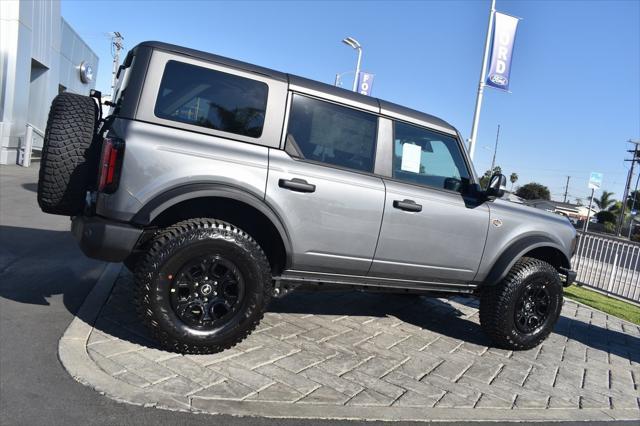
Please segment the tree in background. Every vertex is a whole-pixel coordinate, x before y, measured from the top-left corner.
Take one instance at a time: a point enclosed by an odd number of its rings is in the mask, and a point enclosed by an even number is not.
[[[615,200],[611,197],[614,193],[603,190],[601,194],[599,199],[594,199],[594,202],[599,209],[601,210],[605,210],[609,209],[610,206],[615,203]]]
[[[529,200],[539,199],[550,200],[550,192],[547,186],[538,183],[532,182],[521,186],[520,186],[516,192],[517,196],[524,199]]]
[[[480,178],[480,184],[483,189],[486,189],[489,183],[490,179],[492,175],[498,173],[502,173],[502,170],[500,166],[496,166],[492,169],[494,170],[489,170],[485,171],[484,175]]]
[[[627,208],[631,210],[632,209],[636,209],[640,208],[640,190],[638,191],[631,191],[627,199]],[[635,199],[635,204],[634,202]]]
[[[517,173],[513,172],[512,174],[511,172],[510,179],[509,177],[511,184],[511,190],[513,193],[513,187],[515,183],[516,183],[519,177]]]
[[[575,198],[575,202],[577,206],[583,206],[584,204],[582,198]]]
[[[607,223],[611,223],[615,224],[616,220],[616,216],[613,212],[605,210],[601,210],[595,215],[597,219],[598,223],[602,223],[603,224]]]
[[[607,210],[617,216],[619,215],[622,209],[622,203],[623,202],[614,200]]]

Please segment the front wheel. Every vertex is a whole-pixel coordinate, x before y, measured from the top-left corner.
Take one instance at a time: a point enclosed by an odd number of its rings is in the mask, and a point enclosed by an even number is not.
[[[563,289],[557,272],[550,264],[537,259],[524,257],[517,262],[502,281],[494,286],[485,288],[482,293],[480,307],[480,320],[482,328],[495,344],[502,348],[513,350],[523,350],[533,348],[546,339],[553,329],[559,317],[563,302]]]
[[[272,289],[272,281],[268,262],[262,249],[248,234],[228,223],[211,219],[193,219],[181,222],[160,233],[153,242],[149,251],[136,268],[136,302],[140,316],[153,335],[165,349],[185,353],[199,354],[219,352],[232,346],[244,339],[258,325],[270,300]]]

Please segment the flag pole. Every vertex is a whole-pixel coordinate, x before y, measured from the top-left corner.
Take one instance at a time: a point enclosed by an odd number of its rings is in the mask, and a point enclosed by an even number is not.
[[[491,6],[488,26],[485,43],[484,52],[479,83],[474,115],[468,149],[470,158],[473,159],[475,148],[479,121],[485,84],[485,78],[487,70],[487,66],[494,20],[495,12],[495,0],[491,0]]]

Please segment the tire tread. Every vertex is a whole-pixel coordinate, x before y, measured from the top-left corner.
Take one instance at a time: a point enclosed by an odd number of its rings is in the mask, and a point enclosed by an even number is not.
[[[38,182],[38,203],[43,211],[47,213],[72,216],[81,212],[84,206],[86,189],[94,183],[97,172],[97,149],[94,142],[99,115],[98,108],[94,100],[89,97],[66,92],[60,94],[53,100],[49,114],[44,140]]]
[[[139,316],[152,335],[160,344],[163,348],[175,352],[194,354],[207,354],[216,353],[231,348],[245,339],[259,324],[269,303],[272,292],[272,282],[270,268],[267,258],[262,249],[250,235],[231,224],[223,221],[207,218],[197,218],[183,221],[169,227],[158,234],[152,243],[148,252],[139,262],[134,274],[135,280],[135,299],[137,311]],[[258,307],[258,313],[252,317],[250,324],[241,328],[230,337],[216,345],[207,345],[187,344],[163,331],[152,310],[150,295],[152,291],[153,276],[159,262],[173,245],[177,244],[182,236],[190,232],[203,229],[213,230],[218,238],[232,239],[237,245],[241,246],[249,253],[258,266],[262,276],[264,296],[264,303]]]
[[[513,339],[507,331],[509,318],[505,318],[505,312],[508,312],[509,308],[522,281],[532,273],[541,271],[558,276],[555,268],[546,262],[534,258],[524,257],[518,260],[501,282],[493,286],[487,287],[482,291],[480,305],[480,320],[481,326],[486,335],[499,347],[512,350],[524,350],[534,348],[551,333],[553,327],[548,327],[541,332],[535,340],[524,344]]]

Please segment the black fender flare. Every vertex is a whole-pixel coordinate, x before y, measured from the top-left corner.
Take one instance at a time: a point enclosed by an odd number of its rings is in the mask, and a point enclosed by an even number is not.
[[[191,183],[172,188],[158,195],[144,205],[131,220],[132,224],[142,227],[149,225],[159,215],[171,207],[181,202],[193,199],[210,197],[225,198],[242,202],[254,208],[266,216],[275,227],[283,242],[287,259],[287,266],[291,262],[292,248],[290,236],[277,213],[268,205],[264,199],[242,188],[226,184],[208,183]]]
[[[564,249],[550,238],[542,235],[530,235],[517,240],[510,245],[501,253],[483,282],[483,285],[494,285],[500,282],[507,274],[516,262],[528,252],[537,248],[546,247],[555,249],[562,253],[564,266],[567,266],[571,263]]]

